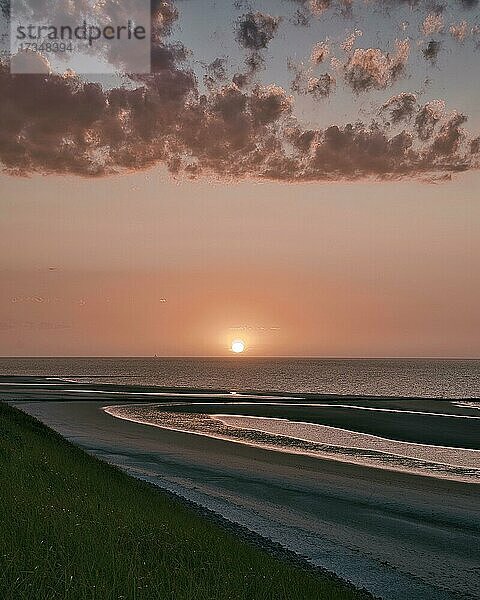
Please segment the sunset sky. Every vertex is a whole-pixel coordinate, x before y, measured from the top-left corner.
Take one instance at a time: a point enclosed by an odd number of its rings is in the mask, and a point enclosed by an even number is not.
[[[10,75],[7,58],[0,68],[0,291],[0,354],[6,356],[118,355],[227,356],[232,339],[244,339],[250,356],[480,356],[480,4],[471,0],[441,2],[298,0],[243,2],[178,0],[154,4],[153,75],[89,77],[80,74]]]

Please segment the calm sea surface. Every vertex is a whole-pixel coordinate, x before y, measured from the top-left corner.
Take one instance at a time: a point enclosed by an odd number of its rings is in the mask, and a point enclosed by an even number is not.
[[[80,381],[125,384],[155,385],[173,387],[194,387],[210,389],[277,391],[300,393],[313,392],[322,393],[421,396],[455,398],[480,398],[480,360],[451,360],[379,359],[373,360],[335,359],[258,359],[243,357],[225,359],[105,358],[0,358],[0,375],[30,375],[63,377]]]

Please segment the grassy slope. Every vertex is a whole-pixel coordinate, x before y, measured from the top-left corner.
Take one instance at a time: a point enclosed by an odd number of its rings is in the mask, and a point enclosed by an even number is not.
[[[358,599],[364,596],[339,583],[290,565],[239,539],[158,491],[89,456],[35,420],[0,402],[0,596],[1,600],[92,599],[160,599],[185,600],[218,599],[285,600]]]

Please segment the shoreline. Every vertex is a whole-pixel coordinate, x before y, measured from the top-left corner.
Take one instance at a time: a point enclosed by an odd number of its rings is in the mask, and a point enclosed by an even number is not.
[[[100,430],[101,412],[90,403],[34,405],[36,410],[48,410],[50,415],[41,419],[60,431],[60,423],[82,422],[96,430],[96,440],[87,439],[84,430],[77,430],[77,438],[68,433],[66,437],[98,457],[138,477],[184,497],[283,545],[359,588],[366,588],[372,595],[387,599],[449,600],[472,597],[468,591],[476,588],[472,551],[478,538],[478,517],[476,513],[476,484],[466,484],[398,474],[312,458],[286,455],[239,445],[231,455],[231,444],[211,439],[193,440],[191,435],[164,431],[159,435],[152,434],[152,428],[111,419],[128,426],[118,428],[104,420]],[[454,508],[443,505],[447,493]],[[443,549],[448,538],[448,554]],[[122,443],[117,442],[121,431]]]
[[[88,452],[134,476],[176,496],[228,524],[232,522],[259,543],[266,538],[273,549],[283,547],[290,556],[300,555],[301,559],[353,585],[355,589],[367,589],[372,595],[390,600],[449,600],[472,599],[480,590],[480,580],[474,568],[480,558],[480,519],[478,512],[478,485],[379,469],[308,456],[289,454],[115,419],[101,410],[106,405],[119,403],[118,397],[59,400],[61,389],[50,402],[42,391],[34,402],[35,393],[32,387],[26,395],[29,399],[21,402],[22,389],[8,395],[10,400]],[[139,403],[134,396],[131,403]]]
[[[202,597],[218,600],[238,599],[281,600],[373,600],[371,596],[324,572],[309,568],[282,549],[274,547],[171,494],[128,475],[121,470],[92,456],[24,412],[0,402],[0,499],[2,507],[2,537],[0,541],[0,555],[4,569],[0,581],[0,596],[6,600],[30,600],[33,589],[37,600],[56,598],[67,600],[88,597],[110,600],[133,597],[154,600],[160,597],[171,597],[181,600],[193,600],[193,589]]]
[[[288,454],[296,454],[359,465],[366,467],[406,473],[469,483],[480,483],[480,469],[476,468],[477,462],[469,466],[410,456],[406,449],[404,454],[383,451],[365,446],[344,446],[326,441],[319,441],[298,437],[291,438],[285,433],[251,427],[230,427],[224,423],[225,419],[252,419],[243,415],[206,413],[170,413],[171,404],[137,404],[133,403],[102,407],[103,411],[115,418],[151,427],[203,436],[234,443],[242,444]],[[417,446],[431,453],[450,450],[464,452],[471,461],[480,459],[480,451],[446,446],[437,446],[394,441],[386,438],[361,434],[345,429],[289,420],[284,418],[253,417],[253,420],[278,421],[294,425],[325,429],[387,444],[406,445],[403,447]],[[149,408],[147,415],[138,414],[139,408]],[[194,417],[190,423],[185,420],[186,415]],[[128,412],[129,407],[135,409],[133,414]],[[157,407],[162,412],[152,413]],[[179,409],[188,405],[178,405]],[[176,419],[182,423],[177,424]]]

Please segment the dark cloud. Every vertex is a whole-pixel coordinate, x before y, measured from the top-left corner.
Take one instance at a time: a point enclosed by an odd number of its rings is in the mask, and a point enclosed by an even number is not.
[[[252,84],[258,71],[263,68],[265,61],[262,51],[266,49],[269,43],[274,37],[278,29],[281,18],[272,16],[261,12],[250,12],[240,17],[237,21],[235,26],[238,43],[244,48],[249,51],[245,61],[246,68],[245,72],[236,73],[233,78],[234,83],[241,88],[246,86]]]
[[[265,60],[263,56],[257,51],[252,52],[246,57],[245,62],[246,70],[243,72],[236,73],[233,78],[233,82],[240,88],[242,88],[252,84],[258,71],[262,69],[265,64]]]
[[[336,84],[336,80],[331,74],[327,73],[317,76],[311,73],[311,69],[305,69],[303,65],[296,65],[290,62],[288,65],[289,70],[293,71],[295,74],[294,78],[291,84],[291,90],[297,94],[306,95],[311,95],[314,99],[319,100],[327,97],[334,91]]]
[[[422,141],[428,140],[432,135],[436,126],[444,116],[445,110],[445,105],[443,101],[436,100],[426,104],[416,113],[415,125],[418,136]]]
[[[21,73],[40,73],[47,74],[51,72],[51,67],[48,61],[44,56],[37,52],[24,50],[17,53],[11,57],[10,62],[11,68],[14,72]]]
[[[235,85],[240,89],[245,87],[250,84],[252,80],[251,73],[237,73],[233,76],[232,80]]]
[[[427,45],[422,52],[425,59],[433,63],[435,62],[441,49],[441,43],[434,40],[430,40]]]
[[[386,103],[385,109],[399,123],[411,113],[412,127],[392,134],[388,125],[363,122],[330,126],[323,129],[304,129],[292,115],[293,99],[279,86],[256,86],[246,93],[232,83],[203,95],[198,93],[197,83],[192,73],[170,66],[157,74],[137,79],[138,89],[122,88],[104,90],[97,84],[85,83],[73,76],[43,75],[11,76],[5,64],[0,70],[0,109],[5,125],[0,132],[0,159],[7,173],[24,175],[36,172],[100,176],[123,171],[144,169],[156,164],[164,164],[173,173],[183,173],[190,177],[261,178],[293,182],[370,178],[443,177],[449,173],[479,167],[478,140],[471,140],[463,129],[466,118],[456,113],[447,115],[441,102],[413,108],[413,95],[399,97]]]
[[[430,151],[434,157],[441,156],[449,157],[457,153],[461,143],[465,138],[465,133],[462,128],[462,125],[466,123],[467,119],[465,115],[457,113],[453,113],[446,122],[442,124],[439,131],[432,144]]]
[[[417,105],[417,99],[415,94],[405,92],[391,98],[381,107],[381,112],[387,112],[390,116],[392,123],[396,124],[403,120],[411,118],[414,113],[415,113]]]
[[[271,16],[271,15],[259,12],[255,13],[251,12],[240,17],[236,24],[237,38],[241,46],[246,49],[254,51],[258,51],[267,48],[268,44],[274,37],[277,31],[280,22],[280,18]]]
[[[310,22],[309,16],[307,12],[304,10],[298,9],[295,13],[295,14],[290,20],[294,25],[299,26],[305,27],[309,26]]]
[[[167,134],[170,128],[176,126],[179,110],[184,100],[195,89],[195,81],[190,73],[175,69],[166,69],[153,76],[138,77],[139,89],[120,88],[104,91],[98,84],[84,83],[74,76],[42,75],[10,75],[8,66],[4,62],[0,68],[1,93],[0,98],[0,111],[7,121],[0,132],[0,159],[7,171],[22,173],[34,172],[94,175],[110,172],[117,167],[145,167],[148,162],[146,154],[151,154],[151,163],[163,158],[160,152],[153,156],[152,149],[153,140],[158,138],[160,132]],[[141,149],[142,139],[145,144],[145,151]]]
[[[151,71],[154,73],[169,70],[175,70],[175,64],[186,60],[188,53],[187,49],[180,43],[167,45],[160,43],[151,46]]]
[[[283,89],[278,86],[271,85],[266,87],[257,86],[250,96],[249,101],[250,108],[253,120],[255,124],[263,124],[275,122],[281,117],[291,113],[293,102],[292,98],[288,97]]]

